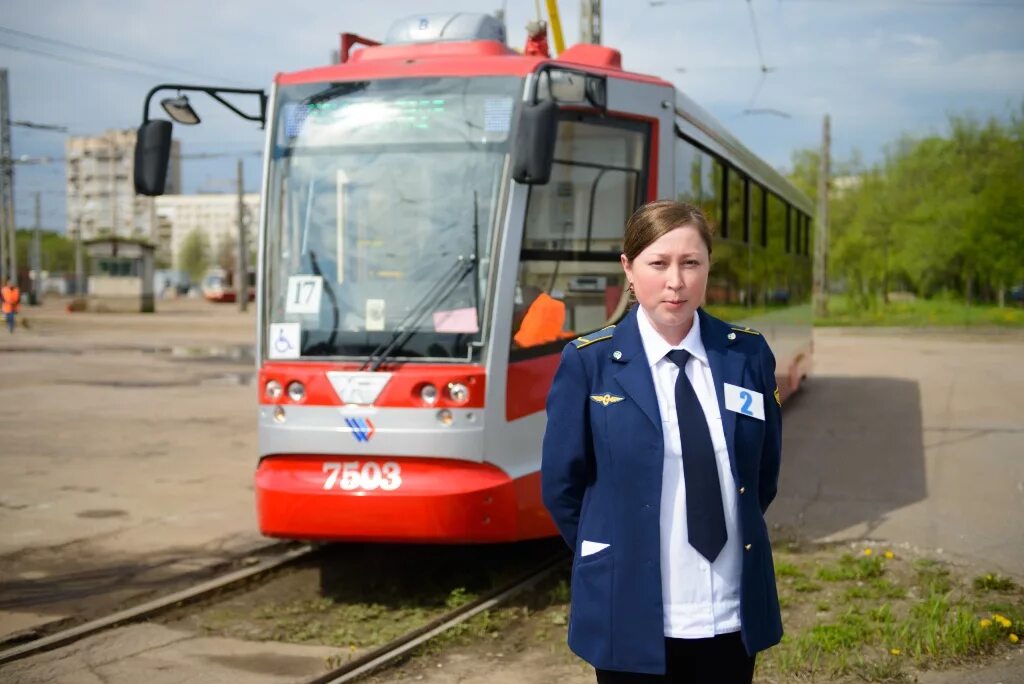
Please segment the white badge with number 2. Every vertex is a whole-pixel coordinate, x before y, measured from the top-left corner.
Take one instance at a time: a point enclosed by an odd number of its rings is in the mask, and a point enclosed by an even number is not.
[[[763,395],[761,393],[724,382],[725,409],[761,420],[765,420]]]
[[[323,286],[323,277],[312,275],[294,275],[289,278],[286,299],[286,313],[319,315]]]

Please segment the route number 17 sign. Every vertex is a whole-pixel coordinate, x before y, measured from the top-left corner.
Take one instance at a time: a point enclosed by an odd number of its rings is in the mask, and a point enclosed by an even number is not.
[[[312,275],[294,275],[289,278],[286,299],[286,312],[296,314],[309,314],[318,315],[320,311],[320,306],[323,287],[323,277]]]

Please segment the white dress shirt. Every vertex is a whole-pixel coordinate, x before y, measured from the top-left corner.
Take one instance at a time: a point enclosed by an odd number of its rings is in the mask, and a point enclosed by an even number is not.
[[[665,636],[675,638],[705,638],[740,630],[740,584],[742,564],[735,482],[731,470],[714,380],[701,337],[699,318],[695,312],[692,328],[679,346],[671,346],[655,329],[641,306],[636,318],[656,391],[664,439],[663,479],[660,510],[661,568]],[[685,365],[685,370],[706,416],[716,457],[728,540],[714,563],[710,563],[689,544],[686,511],[686,485],[683,474],[681,440],[675,405],[675,388],[679,367],[664,356],[673,349],[684,349],[691,355]]]

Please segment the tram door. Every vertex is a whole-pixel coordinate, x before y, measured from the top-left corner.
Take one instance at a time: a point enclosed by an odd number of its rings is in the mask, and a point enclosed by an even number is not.
[[[563,341],[601,328],[617,320],[625,302],[622,271],[619,264],[624,222],[643,200],[648,129],[644,123],[600,119],[579,114],[565,114],[559,123],[554,165],[549,183],[530,188],[517,282],[510,361],[560,351]]]

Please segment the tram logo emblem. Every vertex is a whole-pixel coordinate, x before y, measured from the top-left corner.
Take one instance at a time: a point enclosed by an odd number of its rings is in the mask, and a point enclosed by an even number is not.
[[[368,442],[372,437],[375,432],[375,427],[370,419],[366,418],[346,418],[345,422],[350,429],[353,435],[358,442]]]
[[[624,397],[617,396],[606,393],[602,395],[591,395],[590,398],[594,401],[606,407],[611,404],[617,403],[623,401]]]
[[[331,371],[326,374],[337,395],[344,404],[355,405],[372,405],[378,398],[393,374],[385,372],[353,372]]]

